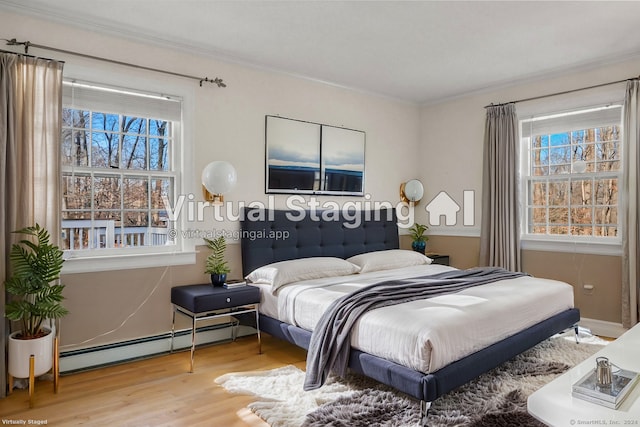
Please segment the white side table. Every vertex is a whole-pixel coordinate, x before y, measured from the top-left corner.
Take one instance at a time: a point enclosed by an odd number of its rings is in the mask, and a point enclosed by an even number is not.
[[[533,417],[550,426],[557,427],[587,425],[601,425],[640,426],[640,385],[638,383],[616,411],[600,405],[572,397],[571,393],[572,385],[594,368],[596,357],[604,356],[609,358],[611,362],[625,369],[640,372],[640,324],[638,324],[603,349],[530,395],[528,399],[528,411]]]

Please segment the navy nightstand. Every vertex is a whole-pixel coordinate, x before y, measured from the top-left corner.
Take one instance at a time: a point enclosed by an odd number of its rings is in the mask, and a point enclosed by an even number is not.
[[[171,337],[171,352],[174,347],[175,323],[176,311],[192,318],[191,345],[190,372],[193,372],[194,360],[196,324],[198,320],[207,320],[220,317],[253,312],[256,317],[256,325],[258,341],[258,352],[261,353],[261,342],[258,309],[261,297],[260,289],[250,285],[229,289],[221,287],[214,287],[210,284],[203,284],[172,287],[171,292],[171,301],[174,307]],[[235,330],[233,336],[235,340]]]
[[[436,264],[449,266],[450,264],[449,255],[444,255],[438,254],[428,253],[425,255],[432,259],[432,264]]]

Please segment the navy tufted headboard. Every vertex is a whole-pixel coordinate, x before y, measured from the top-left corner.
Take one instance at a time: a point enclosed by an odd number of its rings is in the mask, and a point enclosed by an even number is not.
[[[294,259],[321,256],[330,256],[346,258],[362,253],[380,250],[397,249],[399,245],[397,220],[394,209],[383,209],[376,211],[368,211],[348,212],[346,216],[340,211],[298,211],[268,210],[260,208],[244,208],[241,217],[241,247],[243,272],[245,276],[258,267],[275,262]]]

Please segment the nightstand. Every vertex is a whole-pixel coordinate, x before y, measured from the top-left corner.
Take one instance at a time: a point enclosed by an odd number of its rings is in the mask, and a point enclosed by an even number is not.
[[[449,266],[450,264],[449,255],[436,254],[432,253],[428,253],[425,255],[431,259],[432,259],[432,264],[436,264]]]
[[[175,325],[176,312],[178,312],[190,317],[192,321],[190,367],[190,372],[193,372],[194,366],[195,337],[197,321],[206,320],[246,313],[255,313],[258,344],[258,352],[261,353],[261,342],[258,309],[261,297],[260,289],[250,285],[229,289],[221,287],[214,287],[210,284],[202,284],[173,287],[171,291],[171,301],[174,307],[171,337],[171,352],[174,347]]]

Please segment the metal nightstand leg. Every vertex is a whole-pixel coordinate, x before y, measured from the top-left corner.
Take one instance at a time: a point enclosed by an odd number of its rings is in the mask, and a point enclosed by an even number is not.
[[[232,342],[235,342],[237,338],[239,325],[240,324],[239,320],[232,316],[230,316],[232,326],[231,327],[231,338]]]
[[[190,361],[190,370],[189,372],[193,373],[194,369],[194,359],[195,345],[196,323],[196,318],[194,315],[192,318],[192,327],[191,340]]]
[[[175,328],[176,312],[177,311],[175,307],[174,305],[172,322],[171,337],[171,342],[170,353],[173,353],[174,349]]]
[[[257,306],[256,307],[255,311],[256,317],[256,324],[258,343],[258,354],[262,354],[261,342],[261,338],[259,320],[259,314]]]

